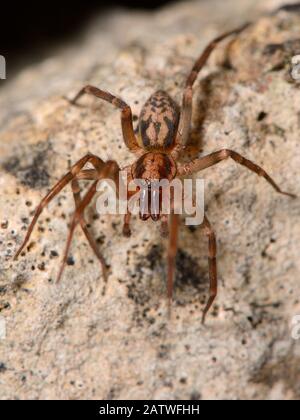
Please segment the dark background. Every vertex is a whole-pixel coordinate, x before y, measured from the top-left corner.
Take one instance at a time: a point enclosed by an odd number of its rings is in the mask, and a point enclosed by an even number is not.
[[[154,9],[171,2],[170,0],[87,0],[76,3],[51,1],[37,2],[4,0],[0,7],[0,55],[5,55],[10,72],[20,65],[43,58],[47,50],[79,33],[94,15],[98,15],[105,12],[110,8],[121,7],[127,8],[131,10],[140,9]]]

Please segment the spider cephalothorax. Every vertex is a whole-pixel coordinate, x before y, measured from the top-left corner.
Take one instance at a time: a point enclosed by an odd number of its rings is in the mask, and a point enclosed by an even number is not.
[[[170,180],[174,179],[176,175],[177,169],[176,163],[172,157],[164,153],[158,152],[148,152],[140,157],[135,164],[132,165],[132,175],[133,179],[142,179],[149,183],[152,180],[157,180],[166,179]]]
[[[239,33],[247,28],[248,24],[240,28],[222,35],[211,42],[206,48],[195,64],[187,79],[184,91],[181,109],[171,97],[165,92],[160,90],[153,94],[145,104],[141,111],[137,132],[133,130],[132,114],[130,106],[120,99],[109,93],[92,86],[85,86],[70,103],[75,104],[82,95],[91,94],[118,107],[121,111],[121,122],[124,141],[129,150],[137,155],[137,161],[125,168],[130,182],[137,179],[144,181],[144,186],[136,184],[136,191],[141,190],[140,207],[140,216],[143,221],[151,218],[155,221],[161,220],[163,234],[169,234],[168,262],[168,275],[167,284],[169,303],[172,297],[179,222],[179,216],[174,213],[174,199],[170,195],[170,215],[162,214],[160,191],[155,184],[163,179],[170,181],[177,177],[188,175],[203,170],[224,160],[230,158],[266,179],[277,192],[293,197],[295,195],[283,192],[269,175],[259,166],[232,150],[224,149],[196,159],[185,164],[178,163],[178,159],[183,153],[189,137],[192,113],[193,86],[199,72],[218,43],[227,37]],[[61,277],[67,258],[75,227],[80,224],[91,246],[102,265],[104,274],[106,277],[106,264],[87,226],[84,216],[84,210],[96,194],[98,182],[109,177],[119,186],[119,175],[121,170],[117,162],[113,161],[104,162],[101,158],[91,154],[87,154],[74,165],[71,169],[53,188],[42,201],[37,209],[24,241],[14,258],[18,257],[26,245],[39,216],[44,207],[71,181],[76,210],[71,225],[63,262],[57,279]],[[208,301],[203,312],[203,321],[217,294],[216,236],[206,215],[202,224],[209,239],[209,259],[210,293]],[[130,226],[131,214],[128,208],[124,221],[123,234],[128,237],[131,233]],[[93,181],[89,190],[82,199],[79,181],[83,179]],[[94,169],[83,169],[87,163],[92,164]],[[128,191],[127,194],[129,199],[133,191]],[[150,201],[150,208],[146,208],[145,204]],[[170,229],[167,224],[168,218]]]

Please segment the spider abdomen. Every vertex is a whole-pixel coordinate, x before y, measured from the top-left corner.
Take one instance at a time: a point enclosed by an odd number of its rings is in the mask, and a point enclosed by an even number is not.
[[[142,148],[146,150],[165,150],[169,149],[173,146],[177,132],[180,114],[178,105],[165,91],[157,91],[146,102],[141,112],[139,120],[139,143]]]

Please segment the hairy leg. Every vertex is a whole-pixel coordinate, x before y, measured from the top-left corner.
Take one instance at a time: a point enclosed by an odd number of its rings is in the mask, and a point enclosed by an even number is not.
[[[236,162],[262,177],[279,193],[288,196],[292,198],[296,198],[296,195],[286,192],[282,191],[272,178],[268,174],[264,169],[251,161],[245,158],[236,152],[228,149],[224,149],[194,160],[186,164],[178,166],[178,175],[189,175],[195,172],[198,172],[205,169],[210,167],[226,159],[231,158]]]
[[[186,81],[185,89],[183,95],[183,99],[181,111],[181,114],[178,131],[178,135],[176,139],[176,145],[172,153],[175,158],[178,156],[185,146],[189,137],[192,113],[193,86],[196,80],[199,73],[203,67],[206,63],[211,54],[221,41],[232,35],[237,35],[247,28],[251,23],[247,23],[242,26],[231,31],[227,32],[216,38],[210,43],[206,47],[203,52],[195,63]]]
[[[21,246],[13,259],[17,259],[25,247],[29,240],[36,223],[39,217],[43,210],[58,193],[71,181],[76,177],[85,165],[89,162],[95,167],[97,172],[101,170],[104,164],[104,162],[98,157],[91,154],[87,154],[74,165],[72,167],[68,173],[57,183],[43,199],[40,203],[36,210],[32,221],[29,227],[25,238]]]
[[[168,257],[168,269],[167,286],[167,290],[169,309],[170,313],[171,304],[173,296],[173,290],[175,271],[176,258],[178,247],[178,242],[179,220],[179,215],[172,213],[170,217],[170,231],[169,236]]]
[[[57,282],[61,279],[67,260],[74,232],[77,225],[79,223],[83,220],[83,216],[85,209],[91,201],[97,192],[97,188],[98,182],[102,179],[111,178],[117,182],[118,179],[119,167],[116,162],[112,161],[107,161],[104,165],[101,171],[98,175],[98,179],[95,181],[93,183],[81,201],[79,202],[77,197],[77,204],[76,209],[71,222],[69,233],[65,250],[62,264],[58,275]]]
[[[75,105],[80,98],[85,94],[89,94],[101,99],[112,104],[121,110],[121,121],[123,136],[126,146],[133,152],[139,151],[139,147],[134,133],[132,118],[132,112],[130,106],[125,103],[124,101],[109,93],[90,85],[87,85],[79,91],[77,95],[69,102],[74,105]]]
[[[125,215],[124,218],[123,231],[123,235],[126,237],[130,237],[131,235],[130,223],[131,219],[131,214],[129,210],[128,211]]]
[[[204,325],[206,316],[212,305],[217,295],[217,263],[216,259],[217,249],[216,238],[215,234],[207,217],[205,215],[203,225],[204,229],[205,227],[205,232],[208,237],[209,241],[209,257],[208,255],[209,263],[209,269],[210,285],[209,298],[203,312],[202,321]]]
[[[161,232],[161,236],[165,238],[168,237],[169,233],[168,215],[164,215],[164,213],[161,217],[161,226],[160,230]]]
[[[96,243],[92,235],[89,231],[85,220],[83,215],[79,213],[79,221],[82,229],[91,247],[99,261],[102,267],[103,275],[106,282],[108,274],[107,271],[107,267],[103,256],[100,251],[99,251]],[[74,179],[72,182],[72,189],[75,203],[77,211],[80,208],[81,202],[80,185],[79,187],[78,179]]]

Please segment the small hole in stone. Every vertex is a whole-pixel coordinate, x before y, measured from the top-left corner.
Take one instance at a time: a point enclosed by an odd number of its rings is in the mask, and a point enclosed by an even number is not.
[[[68,266],[73,266],[75,265],[75,261],[73,257],[71,255],[69,258],[68,256],[67,262],[66,262]]]
[[[45,269],[45,264],[43,261],[42,263],[38,265],[38,269],[41,271],[44,271]]]
[[[257,118],[257,122],[258,120],[259,122],[264,120],[267,116],[268,114],[266,112],[262,111],[258,114]]]
[[[58,256],[58,255],[57,251],[53,250],[50,252],[50,259],[57,258]]]

